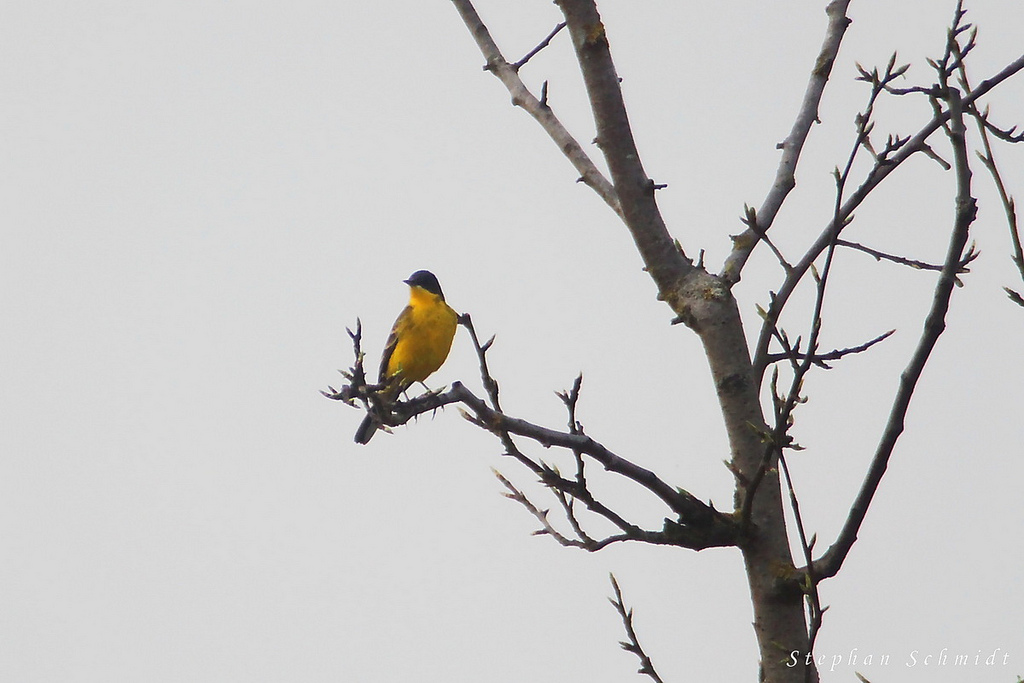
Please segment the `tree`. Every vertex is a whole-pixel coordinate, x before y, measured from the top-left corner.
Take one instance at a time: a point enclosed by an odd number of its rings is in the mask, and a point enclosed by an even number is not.
[[[819,597],[819,584],[840,573],[903,431],[908,408],[926,364],[945,328],[951,296],[979,254],[969,242],[977,207],[973,194],[975,148],[997,187],[1008,218],[1014,260],[1024,277],[1015,207],[994,159],[992,141],[1021,142],[1015,127],[995,123],[984,106],[985,95],[1024,69],[1024,55],[977,83],[968,75],[967,58],[976,46],[975,33],[958,2],[943,51],[932,60],[933,81],[906,87],[907,67],[894,55],[883,68],[859,68],[859,78],[868,88],[867,102],[857,116],[849,156],[834,170],[835,190],[830,219],[795,251],[775,244],[773,225],[796,185],[795,174],[849,23],[848,0],[834,0],[827,5],[828,27],[791,131],[783,143],[775,182],[760,206],[743,209],[744,231],[732,237],[732,252],[715,268],[694,257],[683,228],[677,241],[669,232],[656,200],[663,186],[647,175],[635,143],[611,49],[611,35],[591,0],[558,0],[564,19],[520,61],[508,62],[470,1],[452,0],[486,60],[485,69],[500,79],[512,96],[512,103],[531,114],[574,166],[581,182],[592,188],[627,227],[649,275],[677,322],[698,334],[707,357],[730,444],[729,468],[736,483],[732,510],[720,509],[683,487],[666,481],[636,460],[619,455],[585,432],[576,414],[583,378],[560,395],[568,413],[568,430],[554,430],[504,413],[497,383],[486,363],[491,341],[481,343],[468,315],[463,318],[477,350],[486,400],[458,382],[448,389],[389,404],[381,400],[363,372],[360,328],[352,333],[356,357],[347,385],[328,396],[377,410],[392,427],[446,404],[461,403],[470,421],[499,437],[505,452],[531,471],[553,495],[565,518],[561,525],[510,480],[499,475],[510,496],[536,517],[543,532],[563,545],[596,551],[619,542],[634,541],[693,549],[736,546],[743,555],[754,612],[762,681],[817,681],[811,653],[826,610]],[[793,431],[795,414],[807,399],[807,376],[888,339],[891,329],[833,350],[822,344],[835,258],[841,250],[860,251],[877,259],[936,274],[933,294],[917,344],[906,366],[859,493],[840,532],[823,552],[803,521],[787,457],[800,448]],[[957,185],[942,263],[891,253],[845,238],[855,212],[911,159],[927,157],[953,174]],[[520,78],[520,70],[564,30],[568,32],[583,77],[607,174],[560,121],[549,101],[546,81],[536,96]],[[622,505],[594,493],[588,461],[637,484],[663,502],[666,516],[661,529],[645,528],[618,511]],[[753,252],[771,251],[781,270],[781,282],[766,294],[755,342],[749,348],[735,289]],[[876,132],[876,108],[885,97],[920,98],[930,104],[932,113],[911,136]],[[619,587],[613,580],[615,600],[629,639],[624,646],[640,658],[642,674],[661,680],[640,644]],[[571,474],[524,450],[523,440],[573,453]],[[616,529],[602,537],[592,531],[580,506]],[[808,288],[810,311],[796,312],[797,290]],[[1011,300],[1024,305],[1014,288],[1007,287]],[[794,537],[801,554],[795,559],[790,549]],[[793,521],[787,524],[787,501]]]

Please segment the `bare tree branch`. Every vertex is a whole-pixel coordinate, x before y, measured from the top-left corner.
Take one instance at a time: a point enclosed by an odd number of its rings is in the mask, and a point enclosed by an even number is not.
[[[594,553],[615,542],[640,539],[638,534],[630,532],[607,537],[599,541],[589,537],[577,526],[573,525],[579,539],[571,539],[554,528],[548,520],[548,511],[538,509],[525,495],[497,470],[493,470],[494,474],[509,491],[505,496],[521,504],[538,519],[542,526],[541,530],[534,532],[534,535],[548,535],[563,546],[580,548]],[[635,530],[642,533],[642,530]]]
[[[537,533],[550,536],[563,545],[594,551],[620,541],[635,540],[698,549],[724,545],[738,545],[747,568],[764,681],[794,680],[783,654],[812,649],[824,610],[819,601],[818,583],[838,572],[853,543],[900,433],[914,388],[944,325],[953,286],[977,253],[965,246],[975,211],[964,131],[964,115],[975,115],[985,134],[1013,141],[1016,129],[1000,130],[977,113],[977,100],[998,84],[1024,68],[1024,55],[973,90],[964,80],[962,95],[948,84],[976,42],[959,4],[944,59],[932,63],[939,74],[937,86],[899,89],[893,84],[909,67],[896,65],[895,53],[884,71],[861,69],[861,79],[872,85],[867,110],[857,118],[857,137],[844,170],[836,169],[837,193],[832,217],[798,262],[790,262],[766,235],[795,184],[795,173],[846,29],[849,0],[832,0],[828,6],[828,29],[793,127],[784,143],[775,182],[758,211],[745,211],[746,230],[737,237],[719,275],[708,274],[701,263],[694,265],[668,231],[655,199],[656,184],[646,173],[636,148],[605,30],[594,0],[555,0],[566,20],[514,65],[505,60],[469,0],[452,0],[486,59],[486,67],[506,85],[515,106],[523,107],[540,123],[589,184],[626,224],[661,298],[673,309],[675,319],[697,332],[704,345],[727,430],[732,458],[727,463],[736,480],[735,514],[726,515],[589,437],[575,416],[581,381],[560,395],[569,413],[568,431],[552,430],[509,415],[502,410],[497,384],[487,367],[486,354],[493,340],[481,345],[468,316],[463,317],[479,356],[485,398],[480,398],[462,384],[389,405],[359,374],[361,359],[347,376],[355,385],[327,395],[383,413],[382,423],[395,426],[439,406],[458,403],[469,421],[497,435],[510,456],[536,474],[557,500],[568,523],[552,524],[548,512],[499,474],[508,496],[522,505],[541,523]],[[813,561],[814,537],[809,540],[784,453],[799,448],[789,433],[807,372],[850,354],[862,352],[891,335],[891,331],[854,348],[819,351],[826,285],[836,247],[855,249],[880,259],[927,270],[940,268],[839,239],[855,210],[890,173],[918,151],[950,167],[927,143],[940,127],[952,140],[958,187],[957,210],[948,251],[918,346],[903,376],[886,426],[861,490],[835,543],[817,562]],[[568,28],[586,88],[609,178],[605,177],[549,109],[546,80],[539,101],[523,83],[517,72],[552,41],[563,26]],[[752,360],[732,289],[757,242],[768,244],[786,273],[766,312]],[[592,494],[586,471],[591,460],[653,493],[673,512],[659,532],[638,528]],[[872,136],[874,103],[883,94],[927,95],[936,113],[913,137],[889,136],[883,147]],[[778,322],[794,290],[809,272],[818,283],[810,329],[793,344]],[[778,388],[779,366],[773,368],[771,390],[775,422],[768,428],[759,394],[767,365],[788,360],[793,374],[788,391]],[[525,454],[520,447],[530,443],[571,451],[576,473],[563,476],[555,466]],[[794,569],[782,499],[780,469],[785,475],[805,566],[801,572]],[[622,645],[641,658],[641,672],[660,682],[636,638],[630,613],[613,578],[617,606],[630,640]],[[862,146],[875,160],[858,187],[850,192],[852,163]],[[605,537],[587,532],[591,516],[581,517],[583,506],[620,530]],[[798,675],[816,682],[816,669],[810,665]],[[768,353],[773,339],[782,347],[782,353]],[[806,597],[809,625],[802,609]]]
[[[567,25],[561,21],[548,35],[545,39],[522,58],[510,66],[517,71],[520,69],[533,57],[550,44],[551,40]],[[546,98],[542,98],[542,102]]]
[[[579,500],[590,510],[615,524],[625,534],[596,542],[578,528],[579,546],[594,551],[618,540],[635,540],[649,543],[677,545],[694,549],[736,545],[739,541],[739,529],[730,516],[701,501],[683,489],[671,486],[652,472],[617,455],[581,431],[575,420],[575,403],[579,394],[579,380],[565,397],[573,425],[569,432],[553,430],[504,414],[500,408],[498,384],[489,372],[486,355],[494,339],[481,345],[469,315],[460,315],[460,323],[468,329],[478,355],[482,379],[491,402],[491,406],[457,381],[446,391],[432,391],[405,401],[386,401],[379,394],[381,387],[365,384],[360,346],[360,333],[350,333],[356,357],[354,367],[344,375],[353,382],[337,390],[332,387],[322,395],[354,406],[357,401],[374,411],[382,425],[393,426],[405,424],[419,415],[453,403],[460,403],[468,409],[463,415],[475,424],[495,434],[505,446],[506,452],[536,474],[544,485],[556,492]],[[628,522],[592,495],[582,474],[581,458],[585,455],[600,463],[605,470],[630,479],[662,500],[675,515],[675,519],[666,519],[663,531],[647,531]],[[521,436],[547,447],[556,446],[573,452],[578,464],[576,480],[564,478],[556,470],[525,455],[515,443],[513,436]],[[512,495],[536,516],[536,507],[514,496],[515,490]],[[566,500],[565,505],[574,527],[579,527]]]
[[[808,539],[800,508],[799,503],[785,457],[780,454],[779,461],[783,470],[785,482],[788,490],[791,508],[797,529],[804,560],[808,568],[802,588],[805,592],[807,601],[809,621],[808,628],[808,644],[807,653],[813,653],[817,635],[821,627],[824,613],[828,608],[821,605],[818,587],[819,580],[813,569],[812,553],[816,537]]]
[[[553,113],[545,98],[543,102],[537,99],[526,86],[518,75],[519,67],[507,62],[480,18],[470,0],[452,0],[486,60],[485,68],[501,80],[511,95],[513,105],[521,107],[534,118],[557,145],[580,175],[579,180],[593,189],[617,215],[623,215],[619,198],[615,190],[580,145]],[[519,61],[523,63],[534,53]]]
[[[479,360],[481,382],[489,395],[493,410],[460,383],[453,384],[451,392],[474,413],[467,417],[477,425],[499,436],[505,446],[506,452],[542,478],[542,482],[558,491],[579,499],[590,509],[622,529],[635,540],[659,544],[671,543],[702,548],[718,545],[733,545],[736,541],[736,528],[730,519],[710,506],[702,503],[681,488],[674,488],[649,471],[613,454],[580,430],[575,415],[575,402],[579,399],[582,377],[575,382],[571,392],[563,398],[569,410],[570,428],[567,434],[505,416],[501,410],[498,384],[487,367],[486,354],[494,338],[481,345],[469,313],[460,316],[459,323],[468,330]],[[654,531],[646,531],[626,521],[593,497],[582,474],[583,468],[581,458],[585,454],[601,463],[605,470],[626,476],[641,485],[663,501],[679,516],[678,522],[666,519],[665,537]],[[521,453],[511,435],[516,434],[535,440],[547,447],[557,445],[571,451],[578,462],[577,482],[566,479],[550,468],[535,462]],[[577,440],[576,444],[556,441],[562,436]],[[593,444],[593,450],[583,444]]]
[[[989,173],[997,190],[1007,219],[1012,249],[1011,260],[1024,280],[1024,255],[1014,199],[1009,194],[997,165],[991,143],[989,133],[1005,141],[1016,143],[1024,139],[1024,133],[1014,136],[1015,127],[1003,132],[988,122],[988,109],[981,113],[973,104],[969,109],[970,114],[976,121],[985,152],[978,152],[978,156]],[[1024,308],[1024,297],[1018,292],[1008,287],[1003,287],[1011,300]],[[970,86],[966,68],[961,59],[960,76],[961,83],[969,92]]]
[[[542,483],[550,489],[559,501],[579,541],[574,541],[554,530],[547,521],[548,510],[541,511],[522,493],[500,474],[495,473],[511,492],[508,497],[522,504],[545,524],[542,533],[548,533],[562,545],[578,547],[594,552],[616,541],[632,540],[658,544],[675,543],[674,539],[663,532],[649,531],[632,524],[594,497],[582,475],[583,469],[582,451],[574,449],[578,472],[576,481],[565,479],[556,470],[525,455],[519,448],[509,431],[495,428],[482,422],[479,417],[463,412],[465,418],[497,435],[504,445],[506,455],[513,457],[537,475]],[[494,336],[482,345],[469,314],[462,314],[458,321],[467,328],[478,357],[481,379],[496,415],[501,413],[498,383],[490,373],[486,356],[494,341]],[[576,499],[582,501],[589,510],[605,518],[625,533],[598,541],[590,537],[583,529],[576,517],[572,503]],[[564,398],[570,411],[570,434],[579,434],[575,420],[575,403],[578,397],[582,377],[578,377],[572,392]]]
[[[778,248],[769,238],[759,224],[756,210],[748,205],[744,205],[744,214],[740,221],[744,224],[748,226],[749,231],[759,239],[765,243],[779,262],[785,272],[789,272],[792,268],[788,261]],[[734,236],[734,251],[735,245],[742,241],[741,236]],[[754,245],[750,245],[751,251]]]
[[[598,462],[607,470],[628,478],[650,491],[660,499],[683,520],[678,527],[671,527],[681,540],[704,547],[715,545],[733,545],[736,541],[736,527],[730,518],[682,490],[668,485],[652,472],[617,455],[587,435],[566,433],[546,428],[494,411],[457,381],[447,393],[467,407],[473,412],[476,423],[488,430],[497,433],[506,432],[528,438],[546,447],[556,446],[585,454]],[[571,488],[566,492],[576,495]]]
[[[1005,142],[1015,144],[1024,142],[1024,130],[1018,133],[1016,125],[1006,129],[1000,128],[989,121],[988,108],[983,112],[978,112],[976,108],[972,107],[971,115],[975,117],[980,127],[988,133]],[[970,90],[969,86],[966,81],[966,71],[962,67],[961,72],[965,89]]]
[[[895,153],[875,165],[862,183],[845,202],[837,219],[833,218],[787,276],[783,284],[776,293],[767,314],[774,325],[793,292],[813,263],[843,229],[857,208],[882,181],[909,158],[924,149],[928,138],[949,121],[949,110],[935,115],[925,126]],[[1024,54],[997,73],[984,81],[962,99],[964,108],[971,105],[1001,83],[1024,69]],[[755,347],[753,364],[756,378],[760,381],[767,366],[767,348],[773,333],[770,325],[766,323],[762,328]]]
[[[890,330],[858,346],[841,349],[835,349],[829,352],[820,354],[816,353],[810,356],[812,363],[825,369],[830,369],[826,362],[840,359],[846,356],[863,352],[894,334],[896,330]],[[769,362],[777,362],[785,360],[798,360],[806,355],[800,351],[799,343],[786,349],[784,353],[774,354],[768,354]]]
[[[818,121],[818,108],[850,19],[846,16],[849,0],[832,0],[826,8],[829,21],[824,40],[810,77],[801,106],[789,135],[779,146],[783,151],[772,188],[756,213],[756,226],[750,225],[747,230],[734,238],[734,249],[723,265],[721,276],[728,282],[736,282],[740,279],[742,268],[759,241],[758,237],[765,234],[772,225],[787,196],[796,184],[795,173],[803,146],[814,123]]]
[[[803,270],[792,266],[786,270],[786,278],[780,291],[785,293],[787,284],[793,283],[794,287],[804,276],[809,268],[817,282],[811,335],[816,338],[819,325],[825,284],[840,231],[848,222],[840,220],[844,194],[855,159],[862,148],[867,149],[875,159],[875,169],[883,165],[891,152],[905,144],[905,140],[890,138],[883,153],[877,153],[870,144],[869,137],[874,125],[873,112],[878,97],[885,92],[886,85],[905,71],[906,67],[896,67],[896,55],[893,54],[883,76],[876,70],[869,72],[859,66],[863,80],[873,83],[866,108],[856,117],[857,135],[844,167],[840,172],[838,166],[834,172],[837,188],[836,200],[834,205],[832,224],[839,228],[830,234],[830,240],[822,246],[827,255],[823,276],[818,275],[813,258]],[[762,373],[765,366],[760,365],[767,356],[767,340],[778,335],[776,329],[779,318],[787,300],[774,293],[769,309],[762,316],[763,320],[757,353],[754,360],[755,366]],[[808,363],[799,363],[795,368],[793,386],[802,384],[803,376],[809,368]],[[811,339],[807,352],[812,355],[816,350]],[[764,348],[759,344],[762,339],[766,342]],[[789,398],[794,398],[791,390]]]
[[[960,46],[959,36],[967,32],[971,25],[961,23],[965,14],[960,0],[957,4],[953,26],[949,33],[946,52],[942,60],[930,62],[940,76],[932,97],[938,110],[938,100],[945,101],[949,125],[943,127],[953,149],[957,188],[955,219],[945,262],[936,285],[932,304],[916,349],[900,379],[900,384],[887,423],[864,481],[841,531],[836,540],[819,561],[807,565],[807,574],[827,578],[837,574],[856,540],[859,529],[887,466],[888,461],[903,430],[905,417],[918,380],[929,357],[945,327],[945,318],[956,282],[957,270],[971,253],[965,255],[970,227],[977,214],[977,202],[971,195],[972,174],[967,146],[964,117],[975,105],[977,90],[965,97],[948,82],[954,71],[960,71],[961,86],[970,88],[963,63],[964,57],[974,44],[975,32],[969,32],[966,46]]]
[[[640,660],[641,666],[638,673],[649,677],[657,683],[664,683],[653,667],[653,662],[640,645],[633,624],[633,610],[625,606],[621,590],[614,574],[609,574],[615,595],[615,599],[609,598],[622,620],[629,642],[620,642],[620,646],[625,650],[634,654]]]
[[[911,398],[927,361],[945,327],[945,321],[956,279],[957,270],[967,244],[970,226],[977,213],[976,201],[971,195],[971,174],[965,136],[964,104],[957,89],[949,86],[947,97],[950,124],[948,135],[953,146],[957,183],[956,213],[950,242],[943,269],[937,282],[932,304],[916,349],[900,379],[900,385],[893,403],[889,418],[864,481],[841,531],[828,551],[809,569],[822,578],[828,578],[836,575],[856,540],[859,529],[887,467],[888,461],[904,428],[904,422]]]
[[[620,81],[612,59],[605,29],[593,0],[555,0],[563,13],[571,35],[593,113],[597,132],[597,142],[606,160],[622,210],[621,215],[635,242],[648,272],[665,298],[675,297],[680,283],[694,268],[674,239],[670,236],[655,199],[655,184],[646,174],[636,147],[622,95]],[[673,304],[673,309],[679,312],[679,307]]]
[[[845,247],[868,254],[879,261],[884,260],[916,269],[921,270],[941,271],[943,265],[939,264],[934,264],[886,253],[855,242],[840,239],[836,241],[837,246]]]
[[[826,290],[838,238],[837,232],[827,246],[824,266],[819,274],[812,262],[811,271],[816,282],[816,291],[806,350],[799,359],[790,358],[793,372],[789,390],[783,398],[777,390],[777,371],[773,371],[771,388],[774,412],[774,427],[760,436],[764,445],[758,469],[751,478],[751,484],[747,487],[741,509],[741,525],[745,530],[750,522],[754,496],[774,461],[783,462],[783,451],[787,448],[797,448],[788,432],[793,423],[793,411],[806,400],[801,394],[805,377],[812,367],[821,364],[817,359],[818,341],[823,323],[822,315]],[[872,115],[876,99],[884,90],[884,84],[905,71],[905,67],[895,68],[896,58],[894,54],[882,78],[875,72],[868,76],[873,86],[867,109],[856,118],[857,137],[842,171],[835,169],[836,194],[833,211],[833,222],[839,223],[838,216],[842,206],[845,189],[856,157],[862,147],[870,149],[865,143],[873,126]],[[772,336],[782,343],[786,354],[792,354],[796,347],[791,347],[784,332],[777,328],[777,315],[773,318],[770,312],[763,312],[763,328],[769,327]],[[794,272],[790,269],[786,278],[794,276]],[[875,155],[877,161],[885,155]],[[772,309],[777,304],[773,296]]]

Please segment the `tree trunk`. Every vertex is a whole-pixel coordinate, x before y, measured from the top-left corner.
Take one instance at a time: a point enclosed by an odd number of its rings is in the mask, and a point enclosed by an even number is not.
[[[736,510],[740,509],[746,496],[746,485],[760,469],[765,449],[761,436],[767,432],[760,405],[759,394],[737,305],[725,282],[693,264],[670,235],[657,206],[654,183],[645,172],[637,152],[604,27],[594,0],[556,0],[566,19],[594,115],[598,144],[607,162],[624,221],[662,298],[674,310],[677,319],[698,333],[704,343],[725,421],[737,480]],[[762,681],[773,683],[803,683],[817,680],[815,673],[792,665],[791,652],[806,652],[808,640],[802,594],[792,579],[793,567],[785,525],[778,473],[773,464],[760,483],[752,505],[750,535],[742,547],[754,609],[754,624],[760,648]]]
[[[755,630],[760,650],[761,680],[771,683],[804,683],[818,681],[813,665],[807,670],[804,664],[808,643],[803,594],[792,579],[794,569],[786,528],[778,470],[774,458],[756,490],[750,513],[750,533],[741,546],[752,600]],[[733,466],[737,476],[735,507],[738,516],[746,499],[747,487],[761,466],[766,450],[762,435],[768,432],[762,413],[746,341],[736,301],[719,278],[697,269],[676,296],[667,297],[682,320],[701,336],[713,376],[729,439]],[[794,665],[794,651],[799,663]]]

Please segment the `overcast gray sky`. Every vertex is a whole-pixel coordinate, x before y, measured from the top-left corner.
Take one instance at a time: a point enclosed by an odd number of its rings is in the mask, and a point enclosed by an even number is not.
[[[756,680],[756,651],[741,556],[734,550],[687,551],[629,544],[588,555],[530,535],[536,526],[525,510],[501,497],[491,466],[527,488],[534,482],[452,408],[359,448],[351,442],[361,414],[318,395],[352,359],[344,328],[362,318],[370,367],[408,293],[401,281],[419,267],[436,272],[453,307],[471,313],[482,336],[498,335],[489,359],[509,412],[558,428],[566,419],[554,393],[585,373],[579,416],[595,439],[725,509],[732,499],[725,438],[699,341],[660,303],[625,230],[491,76],[450,2],[109,2],[7,3],[0,14],[0,90],[2,98],[0,325],[0,677],[5,681],[638,681],[608,594],[607,572],[615,572],[635,613],[640,638],[667,681]],[[911,407],[905,433],[846,567],[822,589],[829,610],[818,643],[825,681],[853,681],[857,670],[873,681],[1012,681],[1024,673],[1021,508],[1024,315],[1000,289],[1015,283],[1003,213],[979,164],[975,190],[983,205],[973,232],[982,254],[953,300],[950,322]],[[822,37],[825,2],[606,2],[601,6],[640,148],[673,234],[714,269],[728,252],[744,203],[761,203]],[[831,541],[861,480],[930,299],[934,277],[843,252],[837,261],[823,345],[843,348],[897,327],[883,347],[810,378],[794,434],[807,450],[791,457],[807,523],[823,547]],[[831,215],[831,169],[845,159],[867,88],[854,82],[854,62],[883,65],[894,48],[914,65],[909,78],[930,82],[925,57],[941,52],[952,1],[853,2],[851,26],[798,177],[798,190],[774,227],[779,247],[799,251]],[[953,178],[931,161],[913,161],[858,213],[850,238],[919,259],[941,261],[951,220]],[[583,143],[594,133],[564,34],[522,72],[531,87],[548,79],[550,104]],[[1020,54],[1024,17],[1016,1],[972,0],[971,16],[981,28],[973,73],[977,82]],[[559,20],[553,4],[488,2],[477,7],[510,60],[531,49]],[[780,273],[767,252],[756,255],[736,293],[752,333]],[[449,362],[430,382],[480,384],[468,337],[460,330]],[[925,101],[883,103],[878,131],[911,133],[929,112]],[[601,490],[644,524],[661,524],[657,502],[614,480]],[[1024,78],[989,98],[998,121],[1024,123]],[[1024,197],[1024,161],[1019,150],[998,148],[1011,190]],[[983,659],[966,670],[923,660],[944,650]],[[1000,665],[983,666],[997,647]]]

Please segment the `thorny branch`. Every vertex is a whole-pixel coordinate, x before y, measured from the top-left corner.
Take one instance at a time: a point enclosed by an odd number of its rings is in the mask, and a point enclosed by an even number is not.
[[[545,485],[573,497],[639,540],[653,543],[708,547],[715,545],[731,545],[736,542],[735,527],[730,518],[681,489],[671,487],[652,472],[618,456],[582,432],[575,421],[575,402],[579,394],[579,379],[573,390],[566,398],[575,427],[566,433],[541,427],[490,408],[458,382],[451,389],[458,393],[460,402],[469,409],[467,419],[499,436],[511,453],[517,453],[521,463],[525,458],[512,441],[511,435],[524,436],[546,447],[557,446],[572,451],[577,459],[585,455],[603,465],[604,469],[630,479],[660,498],[677,516],[676,520],[666,519],[663,532],[646,532],[626,522],[594,498],[587,487],[585,478],[578,476],[576,481],[565,479],[554,469],[542,464],[529,465]],[[480,346],[469,316],[463,316],[462,324],[469,329],[478,353],[484,386],[498,386],[487,368],[486,354],[491,344]]]
[[[533,472],[551,490],[562,505],[572,526],[576,530],[579,543],[564,543],[568,538],[556,532],[547,522],[547,510],[543,511],[544,528],[540,533],[548,533],[560,543],[594,551],[601,549],[610,543],[621,540],[644,540],[654,543],[661,543],[656,532],[650,532],[628,522],[601,502],[595,499],[587,487],[585,480],[570,481],[565,479],[554,469],[525,455],[519,448],[509,430],[486,425],[480,422],[479,409],[476,416],[463,412],[464,416],[472,422],[496,434],[505,448],[506,455],[513,457]],[[460,324],[467,328],[478,357],[482,381],[495,414],[501,414],[498,383],[490,373],[486,355],[494,341],[494,336],[481,345],[470,315],[466,314],[460,316]],[[601,541],[594,540],[581,529],[571,502],[579,499],[591,511],[607,519],[624,532],[624,535],[609,537]],[[508,497],[521,503],[533,514],[539,518],[540,511],[502,475],[496,473],[499,479],[511,492]],[[580,451],[573,450],[578,461],[582,456]],[[578,398],[578,380],[574,393]],[[467,401],[474,402],[475,397],[467,397]]]
[[[385,401],[379,394],[380,386],[366,384],[359,334],[350,332],[355,354],[354,367],[342,373],[349,382],[340,389],[329,387],[322,395],[355,406],[360,403],[375,410],[382,424],[393,426],[403,425],[419,415],[449,404],[462,404],[465,418],[499,437],[507,453],[539,477],[541,483],[553,491],[565,510],[580,542],[567,544],[593,551],[618,541],[631,540],[664,545],[677,545],[694,549],[735,545],[739,542],[739,530],[732,518],[680,488],[671,486],[652,472],[616,454],[584,433],[575,418],[575,406],[579,396],[581,379],[577,379],[572,391],[563,395],[574,426],[566,432],[546,428],[506,414],[501,410],[498,384],[489,371],[486,356],[494,340],[481,344],[469,315],[461,315],[460,322],[469,332],[478,356],[482,381],[491,405],[457,381],[447,391],[431,391],[408,400]],[[665,518],[662,531],[645,530],[627,521],[595,497],[588,488],[582,464],[584,456],[597,462],[606,470],[631,480],[661,499],[673,513],[672,518]],[[559,447],[573,452],[576,462],[576,479],[563,477],[558,470],[523,453],[514,440],[515,436],[524,437],[546,447]],[[623,533],[596,541],[583,532],[572,506],[574,499],[618,527]],[[547,511],[536,507],[505,478],[500,477],[511,496],[546,524]],[[561,543],[566,537],[546,527],[540,532],[549,534]]]
[[[544,529],[537,533],[548,533],[559,543],[594,551],[599,550],[612,542],[623,540],[649,540],[656,543],[656,532],[649,532],[631,524],[591,495],[584,482],[573,483],[561,477],[556,470],[527,456],[521,451],[508,430],[489,427],[480,423],[479,418],[464,412],[464,416],[472,422],[496,434],[504,446],[506,455],[513,457],[539,477],[541,481],[551,489],[562,505],[578,537],[578,542],[568,542],[568,538],[556,532],[547,521],[548,510],[541,511],[535,506],[501,474],[496,472],[496,476],[510,491],[508,497],[522,504],[543,523]],[[496,414],[501,414],[498,382],[493,378],[488,367],[486,355],[494,341],[493,335],[486,343],[481,344],[470,316],[464,313],[459,321],[468,331],[478,356],[483,384],[491,405]],[[594,540],[582,530],[576,518],[571,501],[580,499],[593,512],[607,519],[623,531],[623,535],[609,537],[601,541]],[[574,451],[577,458],[581,457],[578,451]]]

